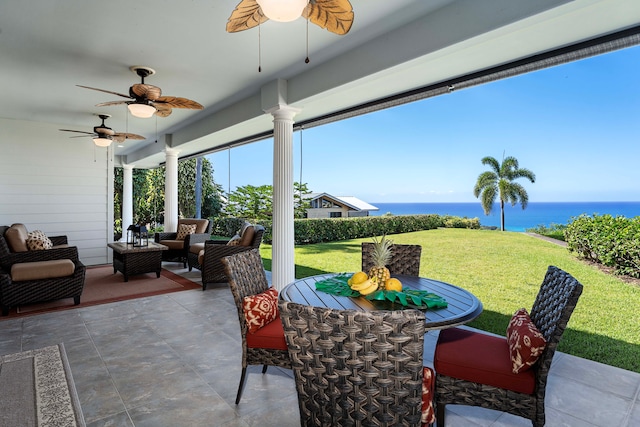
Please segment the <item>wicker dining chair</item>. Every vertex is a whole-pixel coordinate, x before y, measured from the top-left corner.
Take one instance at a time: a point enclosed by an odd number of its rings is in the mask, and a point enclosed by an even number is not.
[[[416,276],[419,276],[421,251],[422,247],[419,245],[413,245],[391,244],[391,251],[392,254],[390,263],[386,266],[392,275],[396,274]],[[362,271],[367,272],[374,266],[373,257],[374,244],[369,242],[362,242]]]
[[[266,373],[268,366],[275,366],[290,369],[291,365],[282,327],[282,323],[279,316],[265,326],[251,334],[247,325],[243,306],[244,298],[262,293],[268,290],[269,286],[258,249],[253,249],[222,258],[231,291],[237,308],[242,342],[242,370],[235,403],[239,404],[242,394],[248,365],[263,365],[262,374]]]
[[[424,337],[425,331],[424,313],[415,310],[381,311],[368,312],[314,307],[279,300],[279,307],[295,380],[302,426],[421,426]]]
[[[539,358],[530,369],[513,374],[509,345],[506,338],[457,328],[446,329],[440,332],[434,355],[434,365],[436,372],[436,385],[435,396],[438,425],[445,425],[445,404],[455,404],[477,406],[505,412],[529,419],[535,427],[542,427],[545,423],[545,408],[544,404],[547,379],[554,354],[583,288],[575,278],[557,267],[549,266],[529,316],[532,322],[545,338],[546,345]]]

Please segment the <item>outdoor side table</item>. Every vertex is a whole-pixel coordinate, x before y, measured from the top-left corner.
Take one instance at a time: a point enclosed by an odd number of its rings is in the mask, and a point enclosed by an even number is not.
[[[119,270],[124,276],[124,282],[128,281],[129,276],[134,275],[155,272],[157,277],[160,277],[162,257],[162,251],[167,250],[169,247],[149,241],[148,246],[136,246],[122,242],[116,242],[114,243],[108,243],[108,247],[113,248],[113,262],[114,274]]]

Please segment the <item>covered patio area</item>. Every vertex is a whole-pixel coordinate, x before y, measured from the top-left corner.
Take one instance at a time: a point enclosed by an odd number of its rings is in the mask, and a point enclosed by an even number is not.
[[[192,290],[140,299],[0,321],[0,354],[8,354],[64,342],[84,415],[88,426],[242,426],[300,426],[294,381],[289,371],[271,367],[264,376],[258,367],[250,367],[242,401],[237,407],[234,403],[240,371],[240,337],[235,306],[228,285],[210,287],[206,292]],[[556,353],[549,378],[546,401],[547,426],[631,427],[640,424],[640,374],[601,364],[562,353]],[[527,420],[499,412],[462,406],[447,406],[447,427],[531,426]],[[425,364],[431,365],[437,332],[429,332],[425,338]],[[164,267],[195,281],[199,274],[180,268],[180,263],[166,263]]]

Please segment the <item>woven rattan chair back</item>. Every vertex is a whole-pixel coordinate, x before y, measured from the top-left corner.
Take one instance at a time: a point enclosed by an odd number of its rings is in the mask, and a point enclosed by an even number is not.
[[[545,408],[544,403],[547,380],[554,353],[582,292],[583,286],[568,273],[554,266],[549,266],[529,316],[545,337],[547,345],[534,367],[536,385],[534,394],[530,395],[516,392],[436,374],[436,386],[435,399],[438,409],[438,423],[444,423],[444,404],[458,404],[485,407],[531,419],[533,426],[540,427],[545,425]]]
[[[230,289],[236,304],[242,340],[242,371],[235,404],[239,403],[244,385],[247,366],[252,365],[263,365],[262,374],[266,372],[268,366],[276,366],[286,368],[292,368],[287,350],[282,350],[248,347],[246,338],[248,331],[244,315],[243,301],[246,296],[255,295],[267,290],[269,285],[258,249],[253,249],[222,258],[221,261],[225,268],[226,276],[228,277]]]
[[[396,274],[416,276],[419,276],[421,251],[422,247],[419,245],[409,245],[393,244],[391,247],[392,255],[390,263],[386,266],[392,275]],[[374,244],[369,242],[362,242],[362,271],[367,272],[374,266],[373,257]]]
[[[420,426],[422,393],[423,351],[425,327],[424,314],[416,310],[363,312],[349,310],[345,311],[301,305],[280,300],[280,314],[291,359],[299,405],[302,426]]]

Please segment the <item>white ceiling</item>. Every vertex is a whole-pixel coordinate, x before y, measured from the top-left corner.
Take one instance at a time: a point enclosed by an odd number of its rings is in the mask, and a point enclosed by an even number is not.
[[[291,23],[267,22],[260,27],[262,72],[258,73],[258,28],[232,34],[225,32],[226,21],[239,0],[111,0],[107,2],[80,0],[0,0],[0,118],[52,123],[64,128],[91,131],[100,121],[94,113],[112,114],[106,124],[116,131],[146,135],[146,141],[129,141],[114,150],[118,160],[141,167],[153,167],[165,160],[162,151],[167,143],[183,156],[210,149],[272,129],[272,118],[262,110],[270,102],[263,97],[262,88],[282,79],[287,81],[287,103],[301,109],[295,120],[302,121],[398,93],[414,89],[640,24],[640,0],[351,0],[355,15],[354,24],[349,34],[340,37],[309,24],[309,64],[305,64],[306,21],[300,19]],[[75,86],[84,85],[124,93],[140,79],[128,69],[134,65],[145,65],[157,71],[145,82],[161,87],[164,95],[182,96],[198,101],[206,108],[202,111],[177,110],[168,118],[149,119],[127,118],[125,106],[95,107],[97,103],[123,98]]]

